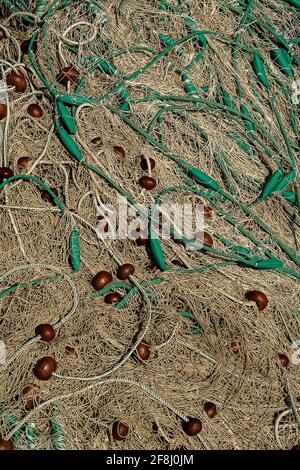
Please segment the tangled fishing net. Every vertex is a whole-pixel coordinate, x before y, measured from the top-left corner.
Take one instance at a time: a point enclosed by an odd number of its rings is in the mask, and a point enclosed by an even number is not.
[[[37,449],[290,449],[300,447],[300,384],[299,377],[300,313],[299,290],[300,268],[300,220],[298,100],[299,95],[299,0],[121,0],[2,0],[0,10],[0,159],[0,336],[1,343],[0,424],[0,448]],[[204,245],[188,237],[155,238],[154,228],[159,226],[161,204],[204,204]],[[136,209],[156,205],[158,211],[150,213],[148,237],[140,230],[138,239],[106,236],[111,228],[100,208],[117,207],[121,195],[131,208],[128,218],[134,228]],[[161,226],[170,226],[172,221],[162,215]]]

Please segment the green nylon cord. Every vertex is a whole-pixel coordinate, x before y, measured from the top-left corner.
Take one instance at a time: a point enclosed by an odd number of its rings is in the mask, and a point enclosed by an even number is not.
[[[8,178],[0,184],[0,190],[1,190],[8,184],[9,184],[14,181],[22,180],[26,180],[35,182],[48,192],[55,202],[61,211],[62,214],[66,213],[65,212],[65,206],[47,184],[46,184],[41,180],[35,176],[34,175],[20,174]]]

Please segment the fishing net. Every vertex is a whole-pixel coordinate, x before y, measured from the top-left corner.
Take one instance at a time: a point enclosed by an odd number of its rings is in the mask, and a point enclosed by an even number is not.
[[[0,9],[0,158],[0,374],[0,448],[36,449],[291,449],[300,444],[300,421],[299,348],[300,344],[299,165],[298,95],[299,86],[299,0],[237,0],[80,0],[3,0]],[[177,237],[176,215],[184,205],[193,208],[193,227],[199,204],[204,212],[204,227],[198,237]],[[126,216],[112,224],[108,209],[119,207],[120,199],[127,201]],[[141,205],[149,210],[143,228],[137,218]],[[158,226],[171,229],[169,238],[155,236]],[[133,237],[119,235],[126,219]],[[176,206],[172,217],[164,212],[163,207]],[[125,276],[119,275],[127,262],[131,271]]]

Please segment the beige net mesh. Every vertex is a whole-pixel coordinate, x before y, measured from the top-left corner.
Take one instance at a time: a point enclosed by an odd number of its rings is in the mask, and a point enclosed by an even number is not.
[[[298,174],[288,185],[256,204],[268,178],[280,169],[283,176],[298,168],[299,144],[297,105],[293,96],[299,73],[296,36],[299,32],[299,12],[292,1],[247,2],[226,0],[188,1],[128,0],[76,1],[3,1],[0,8],[0,62],[2,81],[0,100],[7,108],[0,124],[0,188],[0,333],[1,347],[0,420],[1,448],[11,441],[16,449],[288,449],[300,443],[298,346],[300,339]],[[109,204],[117,208],[120,194],[118,188],[137,204],[151,205],[166,188],[174,188],[161,197],[164,204],[200,204],[212,209],[212,217],[205,217],[205,232],[212,236],[213,249],[189,250],[186,243],[175,243],[174,237],[160,241],[168,269],[161,271],[150,247],[130,239],[112,239],[97,235],[99,208]],[[75,135],[68,134],[83,156],[85,164],[73,158],[63,138],[58,136],[57,122],[63,118],[58,105],[63,96],[84,97],[82,103],[64,103],[76,125]],[[76,225],[79,231],[81,267],[77,272],[70,267],[70,236]],[[36,366],[41,357],[54,357],[58,367],[48,380],[39,380]],[[198,168],[218,183],[221,191],[213,191],[190,176],[189,167]],[[95,291],[93,277],[102,270],[113,274],[111,288]],[[279,48],[292,59],[291,74],[282,71],[271,52]],[[56,337],[47,344],[34,330],[41,324],[53,325]],[[253,55],[258,52],[268,78],[269,90],[253,68]],[[135,274],[125,281],[117,280],[118,265],[133,263]],[[13,71],[26,79],[27,89],[20,93],[7,79]],[[58,77],[67,66],[75,68],[80,77],[63,85]],[[263,309],[246,295],[250,290],[265,293],[269,304]],[[202,422],[202,431],[191,437],[183,424],[192,418]],[[260,269],[248,261],[273,259],[281,260],[280,267]],[[143,362],[135,350],[142,340],[149,344],[150,357]],[[147,175],[155,179],[156,187],[150,191],[140,186],[140,177]],[[116,421],[128,424],[124,439],[114,430]],[[255,130],[249,130],[241,105],[247,106]],[[154,168],[141,169],[141,156],[155,160]],[[28,105],[37,105],[44,113],[38,118],[29,113]],[[39,179],[25,179],[4,181],[13,174],[30,175]],[[108,304],[107,294],[119,292],[118,303]],[[61,207],[46,189],[56,190]],[[2,176],[1,169],[9,167],[13,173]],[[27,52],[24,41],[35,38]],[[245,250],[239,253],[233,250],[233,244]],[[247,20],[240,24],[250,4]]]

